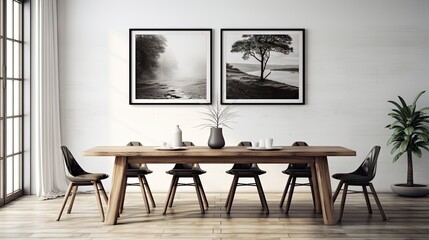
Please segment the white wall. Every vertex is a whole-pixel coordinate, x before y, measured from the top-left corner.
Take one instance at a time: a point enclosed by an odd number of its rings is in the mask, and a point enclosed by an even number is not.
[[[384,128],[391,120],[386,116],[392,106],[386,102],[400,95],[411,101],[417,93],[424,89],[429,90],[429,14],[429,1],[378,0],[353,1],[349,0],[310,1],[258,0],[159,0],[155,1],[143,0],[59,0],[60,69],[62,132],[63,144],[69,146],[85,170],[112,173],[113,158],[82,157],[82,151],[96,145],[124,145],[131,140],[139,140],[145,145],[156,145],[169,139],[171,130],[175,124],[180,124],[185,139],[193,141],[196,145],[206,145],[209,129],[202,130],[193,127],[201,123],[201,106],[128,106],[129,76],[129,28],[212,28],[214,32],[213,44],[214,96],[217,101],[220,75],[220,28],[306,28],[306,104],[302,106],[235,106],[239,115],[232,129],[224,129],[227,145],[235,145],[241,140],[251,140],[266,136],[273,136],[276,145],[289,145],[298,140],[303,140],[312,145],[341,145],[357,151],[357,157],[334,157],[329,159],[331,173],[352,171],[358,166],[373,145],[382,145],[378,173],[374,183],[378,191],[390,191],[390,184],[406,181],[406,163],[403,158],[393,165],[390,147],[385,146],[391,132]],[[230,165],[202,165],[209,172],[202,178],[207,191],[227,191],[232,178],[224,173]],[[265,191],[282,191],[287,177],[280,173],[287,165],[261,165],[268,173],[261,177]],[[171,178],[164,173],[171,165],[153,165],[149,167],[155,171],[148,178],[154,191],[166,192]],[[423,159],[415,159],[415,182],[429,183],[429,154],[425,151]],[[429,106],[429,92],[421,98],[420,106]],[[110,178],[105,183],[110,188]]]

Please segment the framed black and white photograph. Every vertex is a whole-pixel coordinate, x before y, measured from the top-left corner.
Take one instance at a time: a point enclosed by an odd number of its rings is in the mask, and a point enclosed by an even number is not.
[[[221,104],[305,104],[304,55],[304,29],[221,29]]]
[[[211,94],[211,69],[212,29],[130,29],[130,99],[129,104],[211,104],[212,97]]]

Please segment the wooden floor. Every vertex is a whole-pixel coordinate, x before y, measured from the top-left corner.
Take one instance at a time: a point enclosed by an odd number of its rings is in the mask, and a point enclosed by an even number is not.
[[[35,196],[25,196],[5,206],[0,208],[0,239],[144,239],[240,239],[375,239],[429,239],[429,197],[421,198],[406,198],[398,197],[392,194],[379,194],[383,206],[389,221],[383,222],[376,207],[372,200],[374,212],[371,217],[367,212],[363,194],[349,194],[343,219],[340,224],[332,226],[326,226],[322,224],[322,216],[313,213],[310,193],[295,193],[290,212],[287,216],[277,205],[282,193],[266,193],[270,209],[270,215],[264,215],[256,193],[237,193],[233,205],[230,215],[225,214],[224,204],[227,193],[207,193],[210,207],[205,215],[200,214],[197,199],[195,193],[178,193],[173,207],[166,216],[162,215],[163,203],[166,197],[165,193],[155,194],[155,199],[158,205],[151,214],[146,214],[140,193],[127,193],[124,212],[116,226],[109,226],[100,222],[94,194],[79,194],[76,199],[72,214],[64,213],[60,222],[55,221],[63,198],[39,202]],[[339,200],[334,206],[338,217]]]

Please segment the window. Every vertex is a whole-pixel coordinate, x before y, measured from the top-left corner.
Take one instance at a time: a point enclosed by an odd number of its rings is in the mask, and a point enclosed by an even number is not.
[[[23,178],[22,174],[23,170],[23,69],[22,65],[23,61],[23,10],[22,1],[18,0],[0,0],[0,63],[1,67],[0,72],[0,205],[3,205],[22,195]]]

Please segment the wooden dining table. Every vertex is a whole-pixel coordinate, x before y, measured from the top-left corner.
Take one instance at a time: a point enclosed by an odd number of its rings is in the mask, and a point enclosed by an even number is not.
[[[128,163],[192,163],[219,164],[247,163],[270,164],[301,163],[307,163],[311,165],[312,176],[312,182],[315,193],[315,203],[316,213],[322,213],[324,224],[329,225],[335,224],[334,208],[332,200],[332,193],[328,161],[327,157],[336,156],[356,156],[356,152],[341,146],[290,146],[278,147],[281,149],[265,150],[255,150],[244,147],[225,147],[221,149],[212,149],[208,147],[191,147],[178,151],[173,151],[159,150],[152,146],[99,146],[83,151],[84,156],[115,156],[112,178],[112,182],[105,223],[111,225],[117,224],[119,213],[120,202],[121,196],[125,194],[124,182],[126,179],[125,174]]]

